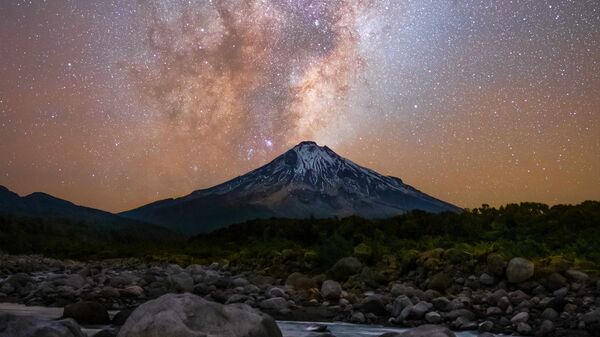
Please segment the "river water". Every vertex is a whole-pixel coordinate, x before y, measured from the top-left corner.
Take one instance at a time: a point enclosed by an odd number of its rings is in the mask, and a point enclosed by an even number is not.
[[[344,323],[321,323],[328,326],[329,330],[337,337],[366,337],[379,336],[386,332],[399,332],[408,331],[405,329],[401,329],[370,325],[363,325]],[[19,304],[7,303],[0,303],[0,312],[6,312],[18,315],[33,316],[51,319],[61,318],[63,312],[63,308],[34,307],[30,307]],[[278,324],[282,332],[284,337],[306,337],[309,333],[309,328],[316,324],[313,322],[300,322],[278,321]],[[99,331],[110,326],[85,326],[84,331],[88,336],[92,336]],[[476,334],[464,332],[456,334],[460,337],[474,337]],[[117,312],[110,312],[111,317]]]

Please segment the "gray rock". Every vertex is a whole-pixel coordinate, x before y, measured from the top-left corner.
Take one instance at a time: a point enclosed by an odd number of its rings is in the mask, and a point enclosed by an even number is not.
[[[396,317],[400,315],[400,314],[406,307],[411,306],[413,305],[412,301],[405,295],[400,295],[393,301],[392,306],[392,316]]]
[[[447,299],[449,298],[443,297],[437,297],[432,300],[432,303],[436,309],[442,311],[446,311],[450,310],[450,300]]]
[[[365,315],[361,312],[354,312],[351,317],[349,322],[361,324],[359,323],[365,323],[366,321]]]
[[[529,319],[529,314],[526,312],[522,312],[518,313],[511,318],[511,322],[514,324],[519,324],[517,323],[525,322],[526,323]]]
[[[275,297],[280,297],[287,298],[287,294],[285,290],[282,289],[277,287],[272,287],[274,288],[270,288],[267,292],[267,295],[272,298]]]
[[[362,268],[362,264],[359,260],[354,257],[345,257],[336,262],[333,266],[328,273],[334,280],[341,281],[345,281],[351,276],[359,273]]]
[[[433,306],[432,304],[424,301],[420,301],[411,308],[411,311],[410,318],[418,319],[422,319],[424,316]]]
[[[63,283],[68,286],[72,287],[74,289],[79,289],[86,285],[87,281],[81,275],[77,274],[73,274],[67,276]]]
[[[434,324],[438,324],[442,322],[443,320],[442,316],[437,312],[429,312],[425,314],[425,320],[429,323]]]
[[[532,333],[532,329],[530,325],[524,322],[521,322],[517,324],[516,331],[520,334],[525,335],[529,335]]]
[[[503,314],[503,310],[498,307],[489,307],[486,311],[486,316],[498,316]]]
[[[534,264],[530,261],[523,258],[516,257],[510,260],[506,269],[506,274],[507,280],[511,283],[520,283],[526,281],[531,278],[534,274]]]
[[[480,283],[486,286],[491,286],[495,284],[496,282],[495,278],[491,275],[486,273],[484,273],[480,276],[479,281]]]
[[[87,337],[85,335],[75,321],[71,319],[57,320],[50,320],[27,316],[17,316],[10,314],[0,313],[0,337],[75,337]]]
[[[223,305],[205,300],[193,294],[186,293],[184,294],[169,294],[143,304],[134,311],[119,332],[118,337],[149,337],[153,336],[186,337],[195,337],[208,335],[212,337],[283,337],[273,318],[262,314],[244,304]]]
[[[184,272],[178,272],[180,273],[170,275],[169,279],[171,283],[175,286],[176,290],[183,292],[192,292],[194,288],[194,283],[193,279],[188,273]]]
[[[338,282],[331,280],[327,280],[323,282],[321,289],[321,295],[326,299],[332,300],[336,300],[340,298],[342,292],[342,288],[340,284]]]
[[[274,297],[276,298],[272,298],[264,300],[259,304],[262,309],[275,311],[279,312],[288,308],[288,303],[286,299],[281,297]]]
[[[140,297],[144,296],[144,289],[139,286],[133,285],[135,286],[129,286],[119,291],[120,295],[127,296],[138,297]]]
[[[568,293],[568,288],[566,287],[561,287],[563,288],[558,289],[553,292],[553,295],[558,298],[564,298]]]
[[[573,281],[586,284],[590,281],[590,277],[585,273],[577,270],[571,269],[566,271],[566,273],[567,277]]]
[[[600,323],[600,309],[598,309],[587,313],[582,316],[581,320],[587,325],[596,324]]]
[[[552,334],[555,330],[555,326],[553,322],[549,320],[544,320],[540,325],[537,330],[537,334],[535,335],[542,336],[546,336]]]
[[[374,314],[378,316],[386,315],[387,311],[380,297],[376,296],[369,296],[362,300],[358,307],[364,313],[370,313]]]
[[[481,332],[487,332],[491,331],[494,327],[494,323],[493,322],[488,320],[489,321],[483,321],[483,322],[479,324],[479,326],[478,330]]]
[[[559,314],[555,309],[551,308],[547,308],[541,313],[540,317],[543,319],[552,321],[556,320],[559,316]]]
[[[547,286],[550,291],[554,291],[563,287],[567,285],[567,281],[565,277],[558,273],[553,273],[548,276],[547,281]]]

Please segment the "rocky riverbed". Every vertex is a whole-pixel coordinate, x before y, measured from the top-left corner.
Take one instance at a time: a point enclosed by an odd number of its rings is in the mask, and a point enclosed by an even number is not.
[[[116,336],[118,331],[134,330],[149,324],[155,324],[164,307],[177,308],[196,324],[192,308],[203,308],[214,305],[214,312],[226,312],[233,317],[244,317],[267,330],[271,329],[271,323],[263,323],[263,316],[254,316],[260,311],[284,321],[333,321],[363,324],[378,324],[398,328],[408,328],[428,324],[448,327],[455,331],[468,331],[487,336],[500,333],[545,336],[599,336],[600,327],[599,282],[587,274],[572,268],[566,261],[552,261],[541,267],[521,258],[507,260],[491,254],[482,262],[465,261],[458,267],[450,267],[447,250],[434,250],[415,255],[413,270],[389,280],[353,257],[342,258],[327,273],[309,276],[298,272],[291,272],[285,277],[276,277],[260,271],[249,271],[223,263],[181,266],[174,264],[148,263],[133,259],[109,260],[90,262],[65,261],[35,256],[0,256],[0,301],[45,307],[64,307],[64,315],[83,325],[110,325],[110,329],[99,333],[98,337]],[[324,330],[307,333],[316,336],[335,335]],[[132,314],[135,308],[146,311],[143,316]],[[142,317],[148,316],[154,318],[146,322]],[[443,330],[439,336],[451,335]]]

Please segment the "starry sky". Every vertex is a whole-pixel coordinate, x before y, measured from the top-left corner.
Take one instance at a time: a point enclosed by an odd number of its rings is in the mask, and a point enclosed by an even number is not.
[[[398,177],[427,193],[464,207],[524,201],[571,203],[600,198],[600,3],[596,0],[332,0],[188,0],[28,1],[0,0],[0,183],[21,194],[42,191],[88,206],[119,212],[159,199],[181,195],[220,183],[264,164],[302,140],[314,140],[361,165]]]

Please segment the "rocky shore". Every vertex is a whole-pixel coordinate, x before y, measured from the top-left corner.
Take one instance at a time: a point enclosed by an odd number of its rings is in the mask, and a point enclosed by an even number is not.
[[[493,253],[477,259],[455,250],[435,249],[402,257],[401,266],[392,269],[366,265],[355,257],[343,258],[324,274],[308,275],[294,270],[272,272],[275,268],[251,269],[230,265],[226,261],[209,265],[186,265],[148,263],[134,259],[107,260],[90,262],[65,261],[36,256],[0,255],[0,302],[11,302],[29,305],[65,307],[64,316],[82,324],[112,324],[116,327],[123,326],[120,336],[142,336],[123,331],[141,331],[149,325],[158,324],[157,317],[182,327],[197,326],[193,308],[204,308],[203,317],[227,317],[219,325],[245,316],[244,321],[255,322],[243,328],[250,336],[257,327],[264,330],[257,335],[277,336],[269,317],[259,313],[264,312],[277,319],[386,324],[403,327],[429,326],[420,329],[439,329],[440,336],[451,335],[440,327],[446,327],[455,331],[472,330],[485,337],[500,333],[527,336],[600,336],[600,282],[582,271],[574,269],[570,262],[559,257],[533,262],[520,258],[508,259]],[[98,337],[117,336],[118,328],[99,332]],[[68,331],[73,321],[53,322]],[[330,336],[325,330],[310,332],[311,336]],[[167,306],[176,313],[166,318],[162,310]],[[118,314],[110,318],[106,310],[118,310]],[[181,316],[193,322],[178,321]],[[136,307],[139,313],[131,314]]]

